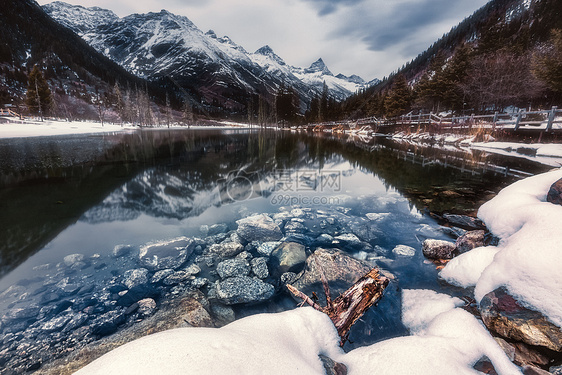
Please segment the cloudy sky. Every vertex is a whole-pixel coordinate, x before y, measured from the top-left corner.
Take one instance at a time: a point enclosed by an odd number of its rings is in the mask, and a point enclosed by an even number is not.
[[[69,3],[88,7],[97,6],[112,10],[121,17],[134,13],[158,12],[163,8],[180,15],[186,16],[204,31],[212,29],[220,36],[228,35],[235,42],[252,52],[267,44],[290,65],[306,67],[321,56],[333,74],[342,73],[346,75],[357,74],[368,80],[384,77],[416,56],[463,19],[485,4],[489,0],[158,0],[64,0]],[[39,0],[39,4],[46,4],[52,0]]]

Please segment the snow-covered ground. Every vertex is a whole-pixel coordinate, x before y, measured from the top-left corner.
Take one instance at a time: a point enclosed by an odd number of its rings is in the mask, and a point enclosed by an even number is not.
[[[6,123],[0,123],[0,138],[13,138],[24,137],[47,136],[81,134],[104,133],[122,132],[134,130],[136,127],[129,125],[124,126],[106,123],[102,125],[100,122],[73,122],[49,120],[42,121],[22,120],[24,121],[12,120],[12,122]]]
[[[72,122],[57,120],[34,121],[27,119],[22,121],[18,120],[13,120],[7,123],[0,123],[0,139],[5,138],[31,137],[82,134],[111,133],[129,131],[133,131],[140,128],[130,124],[124,124],[124,125],[104,123],[103,125],[99,122],[78,121]],[[222,128],[248,128],[247,124],[238,123],[229,121],[218,122]],[[199,128],[209,128],[209,126],[191,126],[190,129]],[[179,129],[186,129],[186,126],[173,126],[170,128]],[[166,127],[160,127],[163,129],[169,129]]]
[[[394,338],[345,353],[339,348],[337,333],[327,316],[308,307],[276,314],[263,314],[245,318],[219,329],[199,328],[184,328],[151,335],[129,343],[105,355],[79,371],[78,375],[135,373],[198,374],[233,373],[256,374],[324,374],[318,355],[323,354],[347,366],[350,375],[371,373],[395,375],[408,374],[479,374],[472,366],[484,356],[488,357],[500,375],[521,374],[519,368],[513,365],[480,321],[458,306],[464,303],[459,299],[427,290],[403,290],[402,321],[410,330],[411,336]],[[552,183],[562,177],[562,168],[553,171],[521,180],[504,189],[493,199],[480,207],[479,216],[493,233],[501,239],[497,247],[476,248],[453,259],[441,272],[441,277],[450,282],[464,287],[475,286],[475,296],[478,301],[485,294],[502,285],[528,307],[542,312],[557,325],[562,325],[562,280],[560,276],[562,232],[558,228],[562,218],[562,206],[546,203],[546,195]]]

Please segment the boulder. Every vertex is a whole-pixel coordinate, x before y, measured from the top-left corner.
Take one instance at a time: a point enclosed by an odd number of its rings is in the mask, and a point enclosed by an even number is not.
[[[235,242],[222,242],[224,243],[214,244],[206,248],[204,252],[204,255],[220,256],[226,258],[232,257],[238,254],[244,250],[244,246],[239,243]]]
[[[555,204],[562,205],[562,179],[558,180],[552,184],[547,194],[546,201]]]
[[[269,272],[267,264],[267,258],[263,257],[259,257],[251,260],[250,262],[252,269],[253,274],[260,279],[264,279],[268,277],[269,276]]]
[[[329,284],[332,297],[334,298],[347,289],[361,277],[368,273],[373,267],[365,262],[354,258],[342,251],[337,249],[328,249],[318,248],[306,261],[306,268],[291,285],[309,296],[314,291],[320,299],[325,298],[321,281],[321,273],[323,271]]]
[[[237,221],[238,227],[236,232],[240,237],[249,242],[256,240],[265,241],[275,241],[281,239],[283,235],[279,226],[272,218],[264,214],[259,214],[242,219]]]
[[[145,317],[151,316],[155,311],[157,306],[156,302],[151,298],[146,298],[139,301],[138,302],[138,308],[137,312],[138,312],[140,316]]]
[[[230,259],[220,262],[217,266],[217,272],[222,280],[230,277],[241,276],[246,276],[250,273],[251,267],[249,263],[246,259],[234,258],[235,259]]]
[[[213,236],[218,234],[222,234],[228,232],[228,225],[224,223],[218,223],[220,224],[215,224],[208,227],[207,235],[209,236]]]
[[[267,241],[269,242],[264,242],[258,245],[256,248],[257,253],[264,256],[270,256],[272,251],[276,249],[280,244],[280,242],[278,241]]]
[[[456,247],[454,243],[448,241],[440,240],[428,239],[423,242],[422,246],[422,250],[425,257],[436,260],[443,259],[452,259],[456,253]]]
[[[133,249],[132,245],[121,244],[115,246],[112,252],[112,256],[116,258],[122,257],[129,254]]]
[[[216,290],[217,299],[224,304],[229,305],[244,303],[254,303],[264,301],[272,297],[274,293],[274,289],[273,285],[266,283],[259,279],[246,276],[240,277],[233,277],[225,280],[218,283]]]
[[[279,275],[286,272],[299,272],[303,269],[306,258],[305,248],[302,244],[294,242],[282,242],[271,254],[270,260],[273,270],[274,268]]]
[[[520,305],[515,298],[510,295],[505,287],[501,287],[484,296],[480,303],[480,310],[483,322],[490,330],[495,332],[501,336],[516,341],[521,341],[530,345],[545,347],[555,351],[562,352],[562,330],[553,324],[544,316],[539,312],[528,309]]]
[[[139,259],[141,265],[151,271],[156,271],[170,268],[171,269],[178,269],[184,264],[194,251],[196,244],[193,239],[186,237],[179,237],[177,238],[146,245],[140,248]]]
[[[148,282],[148,270],[144,268],[140,268],[138,269],[134,269],[128,270],[124,273],[123,284],[129,289],[130,289],[138,285],[147,284]]]
[[[363,242],[356,235],[351,233],[346,233],[348,234],[344,234],[334,237],[334,242],[335,244],[339,244],[343,247],[348,248],[357,248],[362,246]]]
[[[416,250],[412,247],[404,245],[397,245],[392,251],[395,255],[399,256],[410,257],[415,256],[416,252]]]
[[[464,215],[448,214],[444,214],[443,219],[447,221],[450,225],[461,228],[467,230],[476,230],[485,229],[485,226],[480,219]]]
[[[455,241],[456,250],[461,254],[468,251],[478,247],[486,246],[486,232],[483,230],[476,230],[472,231],[469,231],[457,238],[456,243]]]

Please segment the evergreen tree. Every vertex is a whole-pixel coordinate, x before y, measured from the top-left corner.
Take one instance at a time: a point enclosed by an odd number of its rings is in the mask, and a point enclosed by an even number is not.
[[[547,85],[547,87],[556,92],[562,92],[562,29],[552,30],[550,45],[546,51],[534,53],[532,60],[532,71],[535,77]]]
[[[393,117],[398,116],[407,112],[410,108],[412,98],[412,94],[405,77],[401,73],[395,78],[393,86],[385,101],[385,109],[387,117]]]
[[[26,96],[26,104],[31,114],[39,115],[42,122],[44,115],[48,114],[51,109],[52,103],[52,94],[47,82],[38,66],[35,64],[28,77],[28,84]]]

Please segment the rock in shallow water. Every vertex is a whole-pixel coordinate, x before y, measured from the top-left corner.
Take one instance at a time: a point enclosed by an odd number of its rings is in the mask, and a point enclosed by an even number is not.
[[[167,268],[176,269],[180,268],[185,263],[196,247],[196,243],[193,239],[186,237],[179,237],[174,239],[160,242],[143,246],[140,248],[139,259],[142,265],[149,270],[154,271],[162,270]]]
[[[251,267],[249,263],[246,259],[234,258],[235,259],[230,259],[220,262],[217,266],[217,272],[222,280],[230,277],[241,276],[246,276],[250,273]]]
[[[504,287],[500,287],[484,296],[480,303],[480,310],[483,321],[488,328],[502,336],[513,340],[525,342],[530,345],[546,347],[555,351],[562,352],[562,330],[553,324],[539,312],[530,310],[520,305],[508,292]]]
[[[273,285],[266,283],[259,279],[246,276],[240,277],[233,277],[218,283],[216,291],[217,299],[224,304],[229,305],[244,303],[254,303],[264,301],[272,297],[274,293],[274,289]]]
[[[272,218],[265,214],[261,214],[248,217],[237,221],[238,227],[236,232],[240,237],[249,242],[256,240],[263,241],[275,241],[281,239],[283,235],[279,226]]]
[[[284,242],[279,245],[271,254],[270,262],[272,263],[272,266],[276,273],[281,274],[287,272],[299,272],[303,269],[306,258],[305,248],[302,244],[294,242]]]
[[[454,243],[448,241],[428,239],[423,242],[422,246],[422,250],[425,257],[436,260],[441,259],[452,259],[454,256],[456,251],[456,247]]]

